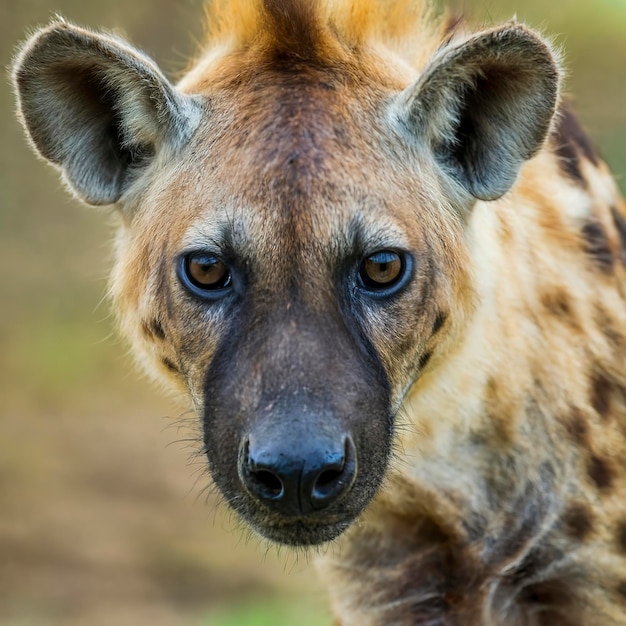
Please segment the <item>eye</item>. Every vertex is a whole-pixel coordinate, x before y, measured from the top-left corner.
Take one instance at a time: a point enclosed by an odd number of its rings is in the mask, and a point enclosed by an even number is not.
[[[194,293],[203,297],[218,297],[224,294],[225,290],[231,285],[232,279],[230,270],[224,261],[210,252],[199,251],[189,253],[181,258],[178,272],[181,282]]]
[[[367,291],[382,295],[389,295],[405,284],[409,274],[409,257],[399,252],[391,250],[378,251],[362,260],[359,270],[359,276],[361,284]]]

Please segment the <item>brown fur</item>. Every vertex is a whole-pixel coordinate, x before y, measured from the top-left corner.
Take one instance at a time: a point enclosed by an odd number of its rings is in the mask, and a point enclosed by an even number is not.
[[[244,519],[265,536],[285,543],[308,544],[338,537],[339,548],[321,562],[339,625],[372,626],[626,626],[626,244],[626,209],[610,174],[566,105],[558,105],[559,62],[541,37],[514,23],[476,33],[452,18],[437,20],[421,2],[255,0],[213,1],[208,12],[208,44],[176,89],[142,56],[108,37],[56,23],[33,37],[16,62],[15,76],[24,123],[36,148],[60,167],[75,192],[88,201],[118,201],[120,226],[111,290],[122,330],[149,371],[191,396],[204,423],[206,450],[217,484]],[[359,478],[340,506],[294,520],[257,504],[240,488],[237,467],[242,438],[260,424],[276,438],[295,430],[303,439],[340,427],[358,443]],[[209,302],[190,295],[176,271],[178,256],[196,248],[215,250],[231,264],[236,283],[227,299]],[[378,301],[358,287],[359,260],[383,248],[411,252],[414,272],[402,292]],[[114,152],[92,152],[119,177],[113,185],[93,160],[76,166],[77,145],[101,134],[118,146]],[[59,129],[45,112],[80,107],[86,92],[92,99],[84,104],[114,125],[95,125],[90,115]],[[89,87],[75,85],[66,65],[83,61],[77,49],[90,51],[83,72]],[[119,109],[110,94],[124,95]]]

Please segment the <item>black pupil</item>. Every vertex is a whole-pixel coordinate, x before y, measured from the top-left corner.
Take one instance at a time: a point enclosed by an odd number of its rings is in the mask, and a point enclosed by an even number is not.
[[[230,275],[224,263],[217,258],[209,255],[195,255],[188,258],[187,271],[189,276],[193,283],[202,288],[207,289],[218,289],[227,286],[230,281]]]

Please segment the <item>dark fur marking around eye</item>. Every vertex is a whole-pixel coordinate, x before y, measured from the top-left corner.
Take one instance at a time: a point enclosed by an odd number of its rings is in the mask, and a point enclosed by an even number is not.
[[[612,487],[614,479],[614,472],[608,462],[594,455],[590,458],[587,469],[590,478],[600,490],[606,490]]]
[[[583,237],[585,251],[589,257],[593,260],[597,267],[608,273],[613,270],[614,259],[607,236],[601,224],[596,221],[591,221],[586,223],[581,232]]]
[[[567,533],[570,537],[578,541],[584,541],[589,535],[593,529],[593,523],[592,512],[586,504],[578,502],[571,505],[567,508],[562,518],[562,522]]]

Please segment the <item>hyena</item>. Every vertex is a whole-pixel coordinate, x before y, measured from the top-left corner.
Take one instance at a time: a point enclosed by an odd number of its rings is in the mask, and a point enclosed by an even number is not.
[[[175,87],[151,60],[117,36],[89,31],[59,20],[36,32],[23,46],[13,66],[19,114],[35,150],[60,169],[70,189],[88,205],[115,205],[120,224],[110,290],[121,328],[148,371],[190,395],[203,426],[203,443],[212,477],[228,503],[253,530],[273,542],[302,547],[335,542],[319,567],[329,586],[337,624],[359,626],[626,626],[626,207],[609,172],[560,95],[561,64],[549,41],[516,21],[475,32],[410,0],[234,0],[210,6],[208,40],[198,59]]]

